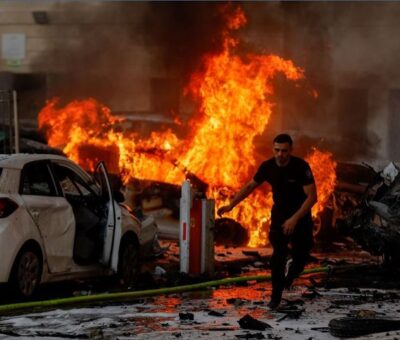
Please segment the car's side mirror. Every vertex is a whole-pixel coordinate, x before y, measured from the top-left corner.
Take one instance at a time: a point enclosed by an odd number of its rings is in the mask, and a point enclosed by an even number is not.
[[[125,201],[125,199],[124,194],[120,191],[114,191],[113,194],[114,198],[117,203],[121,203]]]

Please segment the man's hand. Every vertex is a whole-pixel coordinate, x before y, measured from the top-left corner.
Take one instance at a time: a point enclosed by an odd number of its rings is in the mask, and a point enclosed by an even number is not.
[[[224,214],[232,210],[232,209],[231,205],[225,205],[227,206],[222,206],[222,207],[218,209],[217,213],[220,217]]]
[[[223,206],[222,207],[218,209],[217,213],[220,217],[225,213],[229,212],[230,211],[238,204],[243,200],[251,193],[252,193],[254,189],[260,185],[260,183],[258,183],[253,180],[251,180],[239,190],[239,191],[233,198],[230,202],[229,205]]]
[[[289,236],[292,234],[293,234],[295,227],[298,221],[293,215],[292,217],[288,219],[284,222],[282,226],[283,226],[283,233],[288,236]]]

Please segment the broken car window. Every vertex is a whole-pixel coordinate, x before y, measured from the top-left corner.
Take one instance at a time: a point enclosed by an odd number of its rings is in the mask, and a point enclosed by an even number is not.
[[[82,196],[95,196],[89,185],[77,174],[71,169],[67,167],[63,166],[59,164],[54,164],[54,169],[56,176],[65,195]]]
[[[91,188],[89,184],[72,169],[59,163],[53,163],[53,170],[63,192],[65,197],[72,206],[76,215],[82,215],[83,210],[87,209],[99,217],[102,217],[107,212],[107,208],[104,205],[101,199]],[[77,212],[79,209],[80,213]]]
[[[21,180],[22,185],[20,190],[22,194],[30,195],[56,196],[56,192],[55,187],[50,174],[47,164],[44,162],[33,162],[27,164],[22,171]]]

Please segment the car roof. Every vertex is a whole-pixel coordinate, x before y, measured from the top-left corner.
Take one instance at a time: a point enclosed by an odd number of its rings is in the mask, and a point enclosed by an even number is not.
[[[0,168],[5,168],[22,169],[24,166],[26,164],[33,161],[44,160],[69,160],[68,157],[51,154],[0,154]]]

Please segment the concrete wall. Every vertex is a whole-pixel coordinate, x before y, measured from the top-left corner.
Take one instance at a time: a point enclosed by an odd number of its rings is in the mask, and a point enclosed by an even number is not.
[[[160,74],[157,70],[153,73],[151,47],[144,45],[142,37],[129,37],[129,30],[133,31],[138,20],[140,20],[147,5],[142,3],[135,6],[135,11],[126,16],[122,15],[119,8],[112,3],[90,2],[86,3],[50,2],[37,3],[27,2],[1,2],[0,7],[0,34],[9,33],[24,33],[26,37],[26,56],[18,63],[1,59],[0,64],[1,71],[21,74],[32,73],[45,76],[47,82],[46,97],[61,96],[67,100],[80,97],[95,96],[118,111],[130,110],[147,111],[151,110],[150,95],[151,78]],[[46,12],[49,24],[38,24],[34,20],[33,12]]]

